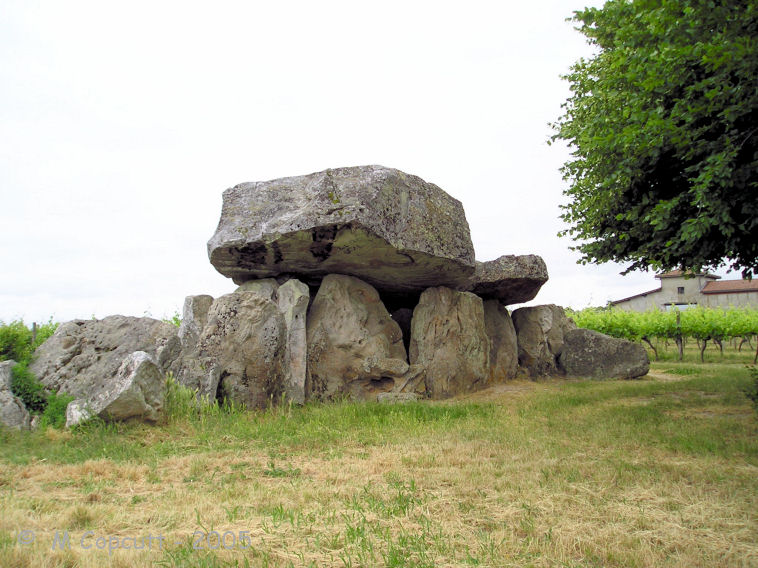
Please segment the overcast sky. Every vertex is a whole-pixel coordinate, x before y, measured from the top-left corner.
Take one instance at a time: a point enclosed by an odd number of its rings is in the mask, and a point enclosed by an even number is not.
[[[397,168],[437,184],[464,204],[478,260],[491,260],[503,254],[541,254],[551,277],[533,303],[555,303],[582,309],[657,287],[652,274],[620,275],[621,265],[580,266],[567,238],[557,238],[563,183],[558,167],[569,157],[566,147],[546,144],[569,90],[560,75],[591,50],[566,18],[587,4],[585,0],[485,1],[282,2],[58,1],[4,0],[0,14],[0,320],[56,321],[114,314],[168,316],[181,309],[185,295],[207,293],[217,297],[236,288],[208,262],[206,244],[219,220],[222,190],[241,182],[305,174],[333,167],[374,164]]]

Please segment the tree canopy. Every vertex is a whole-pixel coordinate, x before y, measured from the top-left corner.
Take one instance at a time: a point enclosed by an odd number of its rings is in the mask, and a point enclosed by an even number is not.
[[[595,56],[577,61],[566,76],[572,93],[554,127],[553,141],[560,139],[567,142],[573,153],[561,171],[569,184],[561,217],[570,227],[560,234],[572,236],[583,263],[628,262],[627,272],[638,269],[707,269],[727,265],[750,277],[758,268],[758,0],[609,0],[604,6],[575,12],[573,19],[595,49]]]

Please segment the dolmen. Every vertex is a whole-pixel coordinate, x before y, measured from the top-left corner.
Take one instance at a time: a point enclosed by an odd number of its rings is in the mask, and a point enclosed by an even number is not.
[[[67,392],[78,398],[70,404],[70,426],[87,418],[157,420],[163,403],[162,391],[153,385],[168,373],[203,397],[234,401],[251,408],[347,397],[358,400],[403,401],[419,398],[440,399],[479,390],[520,375],[566,374],[561,362],[565,335],[576,327],[559,306],[522,307],[511,313],[506,306],[532,301],[549,277],[544,261],[537,255],[505,255],[487,262],[476,261],[463,204],[430,182],[395,169],[373,165],[331,169],[307,175],[240,184],[224,191],[219,225],[207,244],[211,266],[235,283],[235,291],[217,298],[202,294],[186,298],[180,328],[149,318],[108,317],[102,320],[67,322],[39,348],[31,369],[50,390]],[[574,334],[569,344],[572,352],[563,358],[571,368],[587,372],[580,359],[582,336]],[[644,365],[636,365],[634,373],[645,374]]]

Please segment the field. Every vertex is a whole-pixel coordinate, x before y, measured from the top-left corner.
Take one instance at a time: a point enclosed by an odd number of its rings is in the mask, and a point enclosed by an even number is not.
[[[158,426],[90,424],[70,432],[51,429],[32,433],[0,432],[0,565],[66,567],[127,566],[442,566],[679,567],[758,566],[758,414],[744,393],[753,383],[745,364],[753,360],[750,351],[740,356],[709,351],[702,365],[696,347],[690,347],[684,362],[665,359],[653,365],[650,375],[638,381],[518,380],[454,401],[385,405],[347,402],[279,408],[257,413],[192,404],[185,391],[172,387],[167,419]]]

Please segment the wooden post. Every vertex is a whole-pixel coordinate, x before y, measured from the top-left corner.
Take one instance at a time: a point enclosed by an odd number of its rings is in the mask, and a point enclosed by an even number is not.
[[[679,357],[679,361],[683,361],[683,339],[681,333],[681,313],[677,308],[676,318],[677,334],[675,339],[678,347]]]
[[[36,322],[32,322],[32,328],[31,332],[32,332],[31,338],[31,342],[32,346],[35,344],[37,335],[37,326]]]

